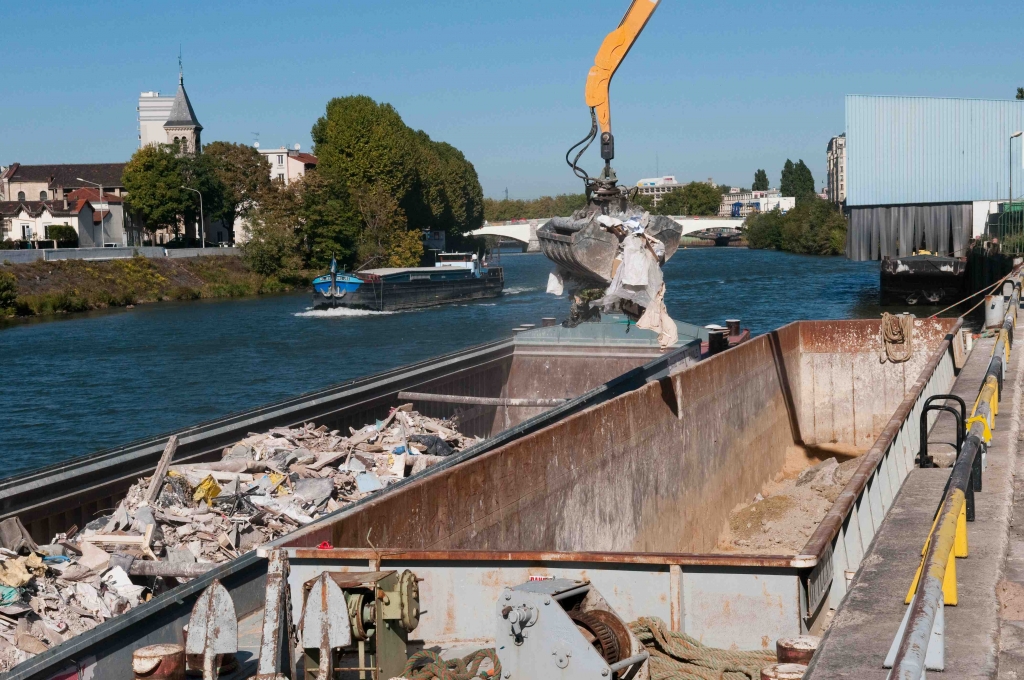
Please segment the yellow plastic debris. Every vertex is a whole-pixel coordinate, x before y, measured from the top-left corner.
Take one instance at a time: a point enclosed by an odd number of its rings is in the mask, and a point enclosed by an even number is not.
[[[208,504],[221,493],[221,488],[212,476],[207,476],[197,487],[193,496],[194,501],[198,502],[204,499]]]
[[[15,559],[8,559],[0,563],[0,583],[12,587],[20,587],[25,585],[32,579],[32,575],[26,567],[25,562],[26,558],[22,557]]]

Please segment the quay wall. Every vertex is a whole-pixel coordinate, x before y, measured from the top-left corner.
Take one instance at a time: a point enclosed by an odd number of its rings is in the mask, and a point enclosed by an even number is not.
[[[137,256],[152,258],[181,258],[207,256],[237,256],[241,254],[241,249],[236,247],[224,248],[219,247],[168,249],[160,247],[109,247],[103,248],[22,249],[16,250],[0,250],[0,262],[6,261],[12,264],[20,264],[38,261],[71,260],[106,260],[131,258]]]

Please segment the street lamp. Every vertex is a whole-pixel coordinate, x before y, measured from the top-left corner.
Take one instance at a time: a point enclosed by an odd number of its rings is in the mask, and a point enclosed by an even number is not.
[[[103,231],[103,219],[102,215],[103,193],[103,189],[102,185],[84,179],[79,177],[77,180],[97,187],[99,191],[98,208],[102,214],[99,223],[99,243],[100,247],[105,247]],[[109,213],[109,206],[108,211]]]
[[[201,243],[201,248],[205,248],[205,227],[203,213],[202,196],[200,191],[182,185],[181,188],[190,191],[197,193],[199,195],[200,207],[200,216],[201,230],[202,232],[200,237]]]
[[[1012,141],[1014,138],[1021,137],[1024,131],[1017,131],[1010,136],[1009,159],[1008,157],[1009,169],[1009,203],[1007,207],[1008,211],[1010,209],[1012,202]]]

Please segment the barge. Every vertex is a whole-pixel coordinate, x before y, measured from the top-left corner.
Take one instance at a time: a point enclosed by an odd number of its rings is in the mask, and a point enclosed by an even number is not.
[[[369,269],[351,274],[334,272],[335,266],[332,261],[332,273],[313,279],[313,309],[351,308],[378,311],[397,311],[462,301],[498,297],[504,287],[503,268],[495,266],[484,266],[473,253],[441,253],[434,267],[408,267]]]
[[[435,467],[244,556],[18,666],[9,677],[23,679],[52,678],[69,669],[104,677],[127,677],[133,649],[143,645],[180,642],[194,601],[216,578],[228,589],[239,621],[239,678],[254,672],[267,593],[267,555],[287,555],[293,621],[300,622],[305,585],[326,570],[351,581],[363,577],[352,573],[409,569],[418,576],[422,615],[410,645],[489,645],[495,601],[504,589],[534,578],[555,576],[592,583],[625,620],[652,615],[711,646],[752,650],[772,646],[776,638],[820,629],[824,614],[844,596],[847,574],[854,572],[917,453],[918,416],[927,397],[946,392],[953,381],[960,334],[953,320],[916,320],[913,356],[906,363],[878,363],[879,321],[796,322],[695,364],[692,345],[681,347],[542,414],[520,420],[494,406],[479,415],[478,426],[499,434]],[[856,471],[803,549],[793,554],[732,554],[716,551],[716,539],[730,509],[753,495],[784,466],[787,447],[837,444],[866,448]],[[513,347],[484,349],[505,363],[488,394],[514,393],[516,384],[551,385],[536,374],[565,359],[596,367],[615,362],[598,361],[555,333],[545,341],[529,342],[529,332],[518,335]],[[438,393],[452,384],[435,378],[406,380],[405,388]],[[626,353],[618,367],[637,364],[638,355],[605,342],[602,352],[609,360]]]
[[[880,267],[880,290],[881,304],[934,305],[951,303],[960,300],[965,293],[966,283],[967,258],[935,255],[931,254],[916,254],[904,257],[883,257]]]

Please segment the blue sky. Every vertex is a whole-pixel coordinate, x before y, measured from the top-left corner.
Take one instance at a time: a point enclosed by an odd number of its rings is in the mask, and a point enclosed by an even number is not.
[[[6,67],[0,71],[0,164],[125,161],[137,146],[135,107],[140,90],[174,92],[179,42],[184,56],[186,85],[207,141],[222,140],[251,143],[258,130],[261,146],[310,145],[309,130],[331,97],[359,93],[393,104],[409,125],[461,148],[477,168],[486,195],[522,198],[581,190],[562,158],[567,148],[586,133],[590,119],[583,100],[584,81],[600,41],[620,20],[629,0],[518,0],[514,3],[430,0],[292,2],[144,1],[48,4],[2,2],[0,16],[6,38]],[[786,157],[805,160],[822,186],[828,138],[843,130],[843,96],[850,93],[1009,98],[1024,84],[1024,52],[1019,48],[1024,2],[1004,1],[907,3],[890,1],[701,3],[664,0],[612,83],[612,118],[619,179],[629,183],[659,173],[749,186],[755,168],[765,168],[774,186]],[[584,163],[595,174],[601,163],[593,150]]]

